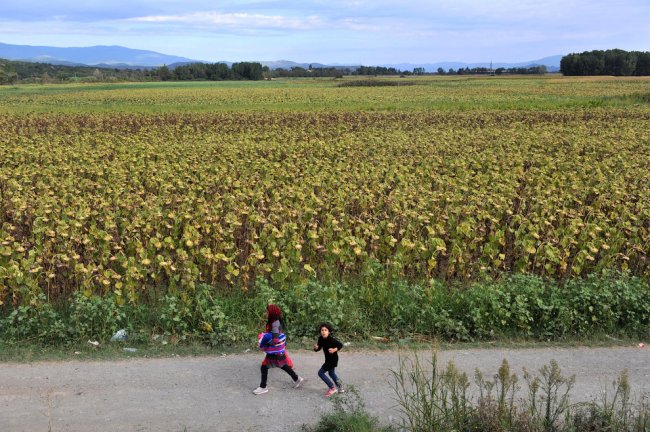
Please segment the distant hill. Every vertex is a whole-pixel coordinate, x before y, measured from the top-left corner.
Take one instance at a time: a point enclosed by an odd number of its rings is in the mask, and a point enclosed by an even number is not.
[[[46,63],[58,65],[79,66],[90,66],[114,68],[147,68],[167,65],[172,69],[176,66],[195,62],[210,63],[217,63],[164,54],[152,51],[132,49],[119,46],[99,46],[62,48],[43,46],[15,45],[0,43],[0,58],[15,60]],[[409,63],[370,65],[365,66],[375,66],[390,67],[404,71],[411,71],[415,68],[423,68],[428,72],[436,72],[439,67],[445,70],[462,68],[489,67],[491,62],[473,63],[447,62],[419,64]],[[545,65],[550,72],[559,71],[560,61],[563,55],[557,55],[527,62],[511,63],[493,63],[492,68],[509,68]],[[314,68],[334,67],[338,69],[355,69],[360,65],[329,65],[318,63],[300,63],[286,60],[276,61],[259,61],[262,65],[267,66],[271,69],[289,69],[296,67],[309,68],[310,64]],[[233,62],[221,61],[230,67]]]
[[[163,54],[152,51],[132,49],[119,46],[97,46],[64,48],[43,46],[13,45],[0,43],[0,58],[15,60],[74,66],[87,65],[91,66],[124,68],[129,67],[157,67],[166,64],[196,62],[197,60]]]

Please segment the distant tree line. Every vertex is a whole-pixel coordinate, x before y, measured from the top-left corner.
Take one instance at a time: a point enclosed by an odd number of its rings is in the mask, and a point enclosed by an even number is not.
[[[328,77],[336,78],[346,75],[378,76],[383,75],[412,75],[411,71],[401,71],[395,68],[362,66],[356,67],[314,67],[310,64],[307,68],[296,66],[289,69],[281,68],[271,69],[258,63],[241,62],[233,64],[231,68],[222,63],[213,64],[193,63],[175,67],[173,70],[164,66],[155,71],[161,80],[236,80],[240,79],[255,80],[274,78]]]
[[[163,66],[155,70],[156,75],[163,81],[167,81],[171,80],[176,81],[199,80],[219,81],[226,80],[262,80],[269,71],[268,67],[262,66],[262,64],[257,62],[245,62],[233,63],[231,67],[224,63],[217,63],[211,64],[199,62],[176,66],[173,70],[166,66]]]
[[[346,75],[373,76],[404,75],[410,75],[414,73],[408,71],[404,71],[394,68],[365,66],[351,67],[347,66],[343,67],[321,67],[317,68],[310,65],[308,68],[298,67],[298,66],[288,69],[278,68],[271,71],[271,76],[274,78],[297,77],[325,77],[340,78]]]
[[[307,68],[296,66],[289,69],[281,68],[277,68],[271,71],[271,76],[274,78],[287,78],[310,77],[323,77],[340,78],[346,75],[350,75],[354,72],[354,68],[344,67],[327,67],[313,68],[311,65]]]
[[[359,66],[353,74],[356,75],[370,76],[387,75],[394,75],[411,74],[397,69],[392,67],[370,66]]]
[[[502,68],[504,67],[497,68],[493,71],[496,75],[509,74],[530,75],[534,75],[545,74],[548,72],[546,65],[535,65],[537,66],[524,67]]]
[[[17,61],[12,61],[0,59],[0,84],[14,84],[18,82],[29,83],[51,83],[72,81],[141,81],[153,79],[151,71],[142,69],[102,68],[87,66],[56,65],[45,63]]]
[[[171,68],[165,65],[158,68],[145,68],[139,69],[84,66],[57,65],[42,63],[4,60],[0,58],[0,84],[14,84],[18,82],[27,83],[33,82],[44,83],[51,83],[77,81],[89,82],[134,81],[146,81],[223,80],[259,80],[271,77],[269,68],[255,62],[247,62],[233,63],[231,67],[224,63],[207,64],[201,63],[192,63]]]
[[[561,59],[560,66],[560,70],[564,75],[571,76],[603,75],[626,76],[650,76],[650,52],[630,51],[626,51],[619,49],[613,49],[611,50],[601,50],[587,51],[579,54],[573,53],[565,56]]]
[[[258,80],[276,78],[321,77],[341,78],[346,75],[371,76],[385,76],[430,75],[423,67],[416,67],[411,72],[391,67],[374,66],[342,67],[299,67],[271,69],[258,62],[244,62],[234,63],[230,66],[225,63],[191,63],[173,66],[163,66],[156,68],[114,68],[87,66],[76,66],[4,60],[0,59],[0,84],[14,84],[18,82],[31,82],[50,83],[74,81],[94,82],[131,81],[179,81],[206,80],[211,81],[234,80]],[[626,52],[619,50],[612,50],[616,55],[605,56],[611,51],[594,51],[590,53],[572,54],[562,59],[563,66],[572,72],[564,74],[587,75],[597,74],[592,67],[587,73],[585,65],[605,65],[616,64],[618,68],[614,74],[625,75],[634,64],[635,75],[647,75],[650,68],[650,53],[633,52],[626,56],[618,55]],[[492,69],[485,67],[450,69],[446,71],[439,67],[435,74],[441,75],[543,74],[548,71],[545,65],[520,68],[502,68]],[[580,73],[576,72],[577,65],[583,65]],[[601,60],[594,60],[599,55],[603,56]]]
[[[536,66],[522,67],[504,68],[502,67],[494,69],[484,67],[464,68],[460,68],[457,70],[451,68],[446,71],[442,68],[438,68],[436,73],[439,75],[488,75],[521,74],[525,75],[534,74],[544,74],[548,72],[546,65],[534,65]]]

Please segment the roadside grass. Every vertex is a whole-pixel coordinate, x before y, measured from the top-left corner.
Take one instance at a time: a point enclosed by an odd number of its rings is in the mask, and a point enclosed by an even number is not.
[[[488,375],[479,370],[475,372],[473,381],[450,362],[446,368],[438,367],[436,353],[432,352],[429,362],[420,359],[417,354],[401,357],[398,369],[392,371],[393,377],[391,384],[404,422],[403,427],[410,431],[474,431],[479,430],[519,432],[580,432],[595,431],[646,432],[650,426],[650,408],[647,392],[634,401],[627,370],[622,371],[609,389],[603,389],[600,399],[584,403],[571,403],[571,393],[575,383],[575,376],[564,376],[560,366],[554,359],[537,371],[523,371],[523,382],[512,372],[506,358],[496,374]],[[477,391],[469,392],[470,386],[476,387]]]
[[[93,345],[87,340],[77,340],[61,345],[44,345],[34,341],[26,341],[14,342],[0,341],[0,363],[27,363],[47,361],[116,361],[132,358],[165,358],[234,355],[249,353],[258,353],[253,334],[249,343],[238,343],[230,345],[210,346],[200,341],[175,341],[171,338],[161,338],[157,341],[139,342],[102,342],[97,346]],[[568,348],[583,347],[591,348],[604,347],[623,347],[636,346],[640,341],[636,338],[613,339],[604,335],[597,335],[587,338],[578,338],[559,341],[539,341],[527,339],[504,338],[490,341],[468,342],[447,342],[417,337],[399,340],[380,341],[350,337],[349,335],[339,335],[340,340],[350,344],[345,349],[350,352],[379,351],[396,351],[400,350],[423,351],[430,350],[443,351],[477,349],[498,349]],[[293,351],[312,351],[313,340],[303,337],[289,342]],[[135,352],[126,351],[125,348],[136,348]]]
[[[111,296],[88,295],[78,292],[61,304],[52,304],[42,295],[30,304],[0,309],[0,361],[12,361],[65,358],[117,358],[137,356],[210,355],[255,349],[256,336],[264,324],[263,311],[268,303],[278,304],[285,313],[287,335],[293,347],[309,349],[317,332],[318,322],[329,321],[342,339],[351,344],[352,349],[439,348],[446,349],[491,347],[592,346],[632,346],[645,341],[650,331],[650,291],[647,280],[620,273],[607,273],[569,281],[562,285],[531,275],[505,274],[502,278],[458,286],[434,280],[421,283],[387,279],[381,275],[345,282],[309,281],[292,286],[278,288],[261,278],[248,293],[236,292],[226,293],[208,284],[198,284],[192,296],[168,294],[136,304],[120,304]],[[110,342],[111,337],[121,328],[129,335],[126,342]],[[137,348],[136,352],[123,352],[124,347]],[[329,307],[323,308],[323,299],[327,299]],[[89,341],[100,345],[97,350]]]
[[[575,403],[571,402],[571,393],[575,383],[575,376],[565,376],[555,359],[537,371],[523,371],[523,380],[513,373],[506,359],[496,373],[490,376],[477,368],[473,381],[465,372],[460,372],[452,362],[445,367],[439,367],[435,350],[427,362],[417,352],[400,356],[399,367],[392,372],[390,383],[400,416],[399,424],[383,425],[366,411],[363,401],[354,388],[346,394],[332,396],[332,410],[325,414],[314,426],[304,425],[302,430],[306,432],[320,432],[341,431],[376,432],[393,430],[417,432],[452,432],[468,431],[513,432],[647,432],[650,427],[650,396],[647,392],[634,399],[627,370],[622,371],[610,388],[603,389],[600,397],[587,402]]]
[[[45,346],[33,343],[12,343],[0,342],[0,362],[7,363],[28,363],[44,361],[104,361],[121,360],[131,358],[160,358],[183,357],[210,356],[242,352],[238,347],[227,347],[217,350],[199,343],[193,343],[178,345],[163,345],[134,343],[103,343],[96,347],[85,341],[76,341],[64,346]],[[135,348],[135,352],[125,351],[125,348]]]

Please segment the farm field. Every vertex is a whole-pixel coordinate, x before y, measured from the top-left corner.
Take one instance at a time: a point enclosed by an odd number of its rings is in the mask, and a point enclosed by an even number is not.
[[[140,303],[153,292],[192,295],[198,284],[206,284],[223,293],[246,293],[262,279],[277,290],[311,281],[338,282],[361,277],[376,269],[384,276],[414,283],[435,280],[468,283],[517,272],[559,282],[609,271],[621,271],[648,281],[650,264],[650,80],[643,78],[570,78],[550,77],[463,77],[391,78],[389,86],[338,86],[340,80],[280,80],[271,82],[167,83],[0,87],[0,305],[8,309],[43,302],[55,303],[71,298],[74,292],[113,298],[118,305]]]
[[[551,109],[587,109],[599,107],[647,108],[650,79],[646,77],[564,77],[551,75],[544,77],[440,77],[316,79],[279,79],[272,81],[183,82],[163,82],[137,83],[4,86],[0,88],[0,113],[10,114],[87,113],[108,113],[215,112],[276,112],[281,111],[324,112],[393,111],[442,111],[511,110],[544,111]],[[369,85],[347,86],[356,83]],[[380,86],[376,83],[393,84]]]

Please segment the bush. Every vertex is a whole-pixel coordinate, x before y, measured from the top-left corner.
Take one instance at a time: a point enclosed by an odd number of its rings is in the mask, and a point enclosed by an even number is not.
[[[312,336],[317,334],[317,325],[324,321],[331,323],[338,332],[343,328],[350,328],[345,321],[348,310],[353,300],[348,297],[349,287],[338,283],[325,284],[313,281],[298,285],[286,294],[282,305],[289,319],[290,331],[296,335]]]
[[[205,284],[198,284],[195,289],[194,296],[180,295],[168,295],[164,297],[160,313],[154,325],[165,334],[178,336],[182,341],[192,336],[214,345],[218,345],[240,341],[245,338],[246,331],[234,320],[235,316],[227,317],[223,309],[224,305],[212,286]]]
[[[387,431],[391,429],[380,428],[378,419],[368,414],[365,410],[365,405],[357,390],[352,386],[348,386],[346,392],[342,394],[336,394],[330,399],[333,404],[333,411],[322,416],[318,423],[313,426],[302,425],[304,426],[300,429],[305,432],[372,432]]]
[[[95,295],[87,296],[77,291],[73,297],[69,313],[69,332],[71,338],[107,339],[117,330],[123,327],[126,317],[123,309],[119,309],[112,296],[100,297]]]
[[[634,335],[647,333],[650,323],[650,288],[646,280],[619,273],[605,273],[582,278],[569,280],[563,285],[531,275],[513,274],[497,282],[477,283],[462,291],[461,310],[465,317],[464,322],[472,338],[483,339],[499,335],[511,335],[550,339],[555,339],[567,336],[589,336],[599,333],[616,333]]]
[[[0,321],[4,337],[8,340],[19,341],[35,340],[47,344],[51,343],[53,344],[65,342],[68,335],[67,327],[61,316],[54,308],[52,304],[47,302],[44,294],[41,294],[28,305],[19,306],[9,313],[7,317]]]
[[[610,273],[605,273],[601,275],[591,275],[583,279],[569,280],[563,288],[561,301],[569,310],[571,328],[578,334],[588,334],[595,331],[609,332],[626,331],[633,333],[640,334],[647,330],[650,323],[650,298],[648,284],[642,279],[624,274]]]

